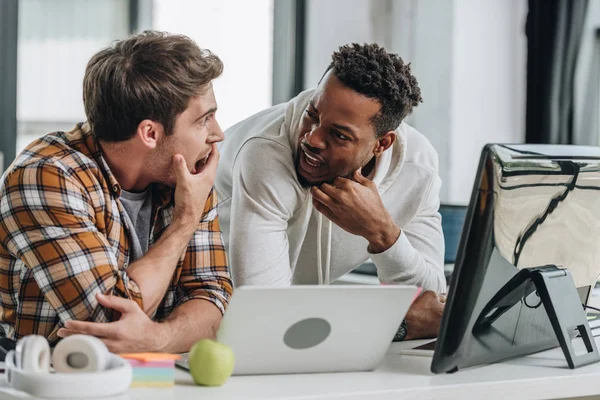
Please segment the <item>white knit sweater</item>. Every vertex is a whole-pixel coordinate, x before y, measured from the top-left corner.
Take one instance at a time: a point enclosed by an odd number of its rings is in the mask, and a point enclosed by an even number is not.
[[[443,267],[444,244],[440,216],[438,212],[441,181],[438,175],[438,155],[427,139],[413,128],[404,123],[397,129],[397,139],[378,161],[373,179],[387,209],[402,231],[395,244],[383,253],[371,255],[367,250],[368,243],[364,238],[348,233],[334,224],[329,242],[327,233],[328,221],[324,218],[322,235],[317,235],[318,213],[313,207],[309,190],[298,184],[294,164],[298,146],[298,125],[313,91],[305,91],[287,103],[272,107],[241,122],[227,130],[220,148],[221,156],[215,183],[219,199],[219,216],[235,285],[270,285],[315,284],[319,282],[317,237],[321,236],[322,264],[326,266],[326,253],[330,249],[329,281],[333,281],[352,270],[370,258],[376,265],[379,278],[382,283],[412,284],[428,289],[442,291],[446,288]]]

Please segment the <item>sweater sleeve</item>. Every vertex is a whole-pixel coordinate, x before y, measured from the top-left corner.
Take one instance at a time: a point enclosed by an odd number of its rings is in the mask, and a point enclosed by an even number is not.
[[[288,222],[302,199],[301,188],[295,178],[294,163],[290,162],[292,155],[291,150],[278,142],[262,138],[253,138],[243,145],[234,162],[233,171],[229,243],[229,253],[234,284],[238,286],[251,285],[287,286],[291,284],[292,272],[290,267],[289,244],[287,233]]]
[[[444,273],[444,241],[441,223],[441,217],[439,213],[441,180],[435,170],[430,181],[428,190],[420,206],[416,216],[405,226],[400,226],[401,234],[393,245],[384,252],[377,254],[372,254],[371,258],[376,265],[379,278],[382,283],[395,283],[412,284],[423,288],[442,292],[446,292],[446,283]]]

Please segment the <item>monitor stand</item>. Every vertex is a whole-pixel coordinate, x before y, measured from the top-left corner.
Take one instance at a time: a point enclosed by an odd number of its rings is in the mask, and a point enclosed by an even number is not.
[[[567,269],[561,269],[554,265],[547,265],[541,267],[522,269],[499,290],[486,305],[481,312],[473,328],[473,335],[482,334],[489,330],[497,319],[519,302],[523,302],[524,306],[531,308],[537,308],[543,305],[567,362],[571,369],[600,361],[600,356],[594,340],[576,288],[571,275]],[[585,345],[587,352],[577,355],[570,340],[575,336],[576,331],[578,331]],[[539,298],[537,303],[532,304],[528,297],[534,290]]]

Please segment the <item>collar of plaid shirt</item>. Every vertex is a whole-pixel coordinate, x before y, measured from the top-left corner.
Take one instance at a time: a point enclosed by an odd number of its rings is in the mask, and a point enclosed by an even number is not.
[[[85,147],[86,152],[96,161],[105,178],[109,183],[111,189],[116,196],[120,198],[122,188],[110,170],[102,154],[101,148],[97,140],[91,131],[89,124],[87,122],[76,125],[80,129],[70,132],[81,136],[81,140]],[[174,191],[166,185],[156,184],[158,190],[156,191],[158,198],[160,206],[166,206],[173,201]]]
[[[56,331],[69,319],[107,322],[113,319],[112,311],[98,305],[94,294],[101,292],[131,299],[142,305],[140,289],[127,275],[129,259],[129,235],[119,197],[121,188],[102,156],[102,151],[87,124],[78,124],[73,131],[52,133],[29,145],[17,158],[6,172],[0,187],[0,335],[16,339],[28,334],[41,334],[53,343],[57,341]],[[157,320],[165,318],[178,306],[191,299],[203,299],[213,302],[223,313],[232,291],[232,284],[218,221],[216,191],[212,190],[206,203],[204,213],[198,227],[176,268],[171,284],[155,316]],[[164,185],[153,187],[153,214],[149,245],[153,244],[172,221],[174,202],[174,190]]]

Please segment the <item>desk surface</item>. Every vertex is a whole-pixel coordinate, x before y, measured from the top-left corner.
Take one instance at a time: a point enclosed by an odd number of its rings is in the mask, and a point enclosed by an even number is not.
[[[169,389],[131,389],[128,394],[130,399],[175,399],[179,400],[196,399],[310,399],[422,399],[426,398],[447,399],[483,397],[487,399],[537,399],[560,398],[600,394],[600,363],[594,364],[573,370],[568,369],[560,348],[501,363],[462,370],[454,374],[435,375],[430,372],[431,357],[399,355],[402,347],[412,347],[420,342],[414,342],[392,344],[380,367],[371,372],[351,373],[250,376],[231,377],[224,386],[216,388],[194,387],[190,375],[180,369],[176,373],[177,386]],[[600,338],[595,339],[600,346]]]
[[[231,377],[224,386],[213,388],[195,386],[189,374],[178,368],[176,372],[176,386],[171,388],[151,389],[135,388],[113,399],[124,400],[158,399],[189,400],[214,399],[218,400],[281,399],[288,400],[315,399],[342,399],[346,400],[369,399],[448,399],[483,398],[487,400],[500,399],[533,399],[564,398],[600,394],[600,362],[574,370],[569,370],[559,348],[502,363],[462,370],[454,374],[433,375],[429,370],[432,358],[426,357],[399,355],[402,348],[418,345],[422,340],[404,343],[392,344],[384,360],[376,371],[348,373],[280,375]],[[0,385],[0,399],[33,399],[26,395]],[[595,340],[600,346],[600,337]]]

